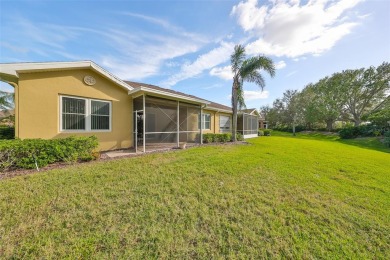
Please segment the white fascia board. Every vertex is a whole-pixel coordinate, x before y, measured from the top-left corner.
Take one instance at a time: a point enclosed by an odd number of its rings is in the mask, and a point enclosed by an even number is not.
[[[232,114],[233,113],[232,110],[228,110],[211,107],[207,106],[203,109],[215,111],[219,112]]]
[[[146,87],[140,86],[142,87],[135,88],[127,93],[130,95],[131,95],[141,91],[148,93],[156,94],[173,98],[177,99],[182,100],[199,103],[204,104],[210,104],[210,102],[202,99],[198,99],[185,96],[177,94],[170,93],[165,91],[158,90]]]
[[[106,78],[121,86],[123,88],[127,90],[132,90],[133,88],[121,80],[99,66],[95,63],[91,61],[78,61],[74,62],[47,62],[27,63],[29,62],[23,63],[0,63],[0,74],[6,74],[11,75],[19,79],[19,72],[29,72],[57,70],[72,69],[90,68],[92,69]]]

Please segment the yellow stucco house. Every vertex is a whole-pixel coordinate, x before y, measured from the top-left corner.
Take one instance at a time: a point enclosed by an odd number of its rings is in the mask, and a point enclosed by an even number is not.
[[[231,108],[226,106],[183,93],[146,84],[121,80],[92,61],[72,62],[12,63],[0,64],[0,80],[8,83],[15,88],[15,136],[22,139],[31,138],[40,138],[47,139],[63,137],[71,135],[95,135],[99,138],[99,150],[109,150],[133,147],[145,151],[146,147],[160,144],[178,146],[181,142],[192,143],[201,143],[203,133],[218,133],[231,132],[232,112]],[[257,135],[257,130],[249,122],[250,131],[242,129],[246,137]]]

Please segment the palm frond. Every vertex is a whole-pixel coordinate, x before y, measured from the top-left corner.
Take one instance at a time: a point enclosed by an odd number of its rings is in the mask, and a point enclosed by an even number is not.
[[[246,58],[245,49],[242,45],[236,45],[233,53],[231,56],[231,60],[232,72],[235,74],[237,74],[245,59]]]
[[[271,77],[275,77],[275,67],[272,60],[270,58],[263,56],[256,56],[248,59],[244,61],[241,67],[240,72],[240,76],[245,79],[249,75],[254,71],[261,70],[268,72]]]
[[[262,90],[264,89],[265,85],[265,81],[263,77],[260,73],[259,71],[253,71],[253,72],[247,75],[245,79],[246,81],[254,83],[259,86],[260,86]]]

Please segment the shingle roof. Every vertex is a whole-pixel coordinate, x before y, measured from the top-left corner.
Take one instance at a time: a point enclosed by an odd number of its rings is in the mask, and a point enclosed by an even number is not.
[[[170,89],[164,88],[154,85],[136,82],[130,81],[124,81],[132,87],[136,88],[141,87],[146,87],[157,90],[164,91],[168,93],[185,96],[187,97],[199,99],[203,99],[192,95]],[[232,108],[215,102],[209,101],[211,103],[206,107],[210,108],[219,109],[230,111],[232,110]]]

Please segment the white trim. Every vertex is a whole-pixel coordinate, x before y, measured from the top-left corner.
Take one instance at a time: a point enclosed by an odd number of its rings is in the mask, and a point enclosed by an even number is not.
[[[88,98],[76,96],[64,95],[59,95],[60,102],[59,103],[59,128],[58,132],[61,133],[85,133],[104,132],[112,132],[112,101],[93,98]],[[83,130],[64,130],[63,127],[62,123],[63,119],[62,106],[62,98],[64,97],[85,100],[85,106],[86,104],[85,111],[85,129]],[[91,127],[91,101],[96,101],[109,103],[109,129],[107,130],[92,130]]]
[[[228,110],[211,107],[207,106],[205,108],[206,110],[210,110],[218,112],[226,113],[231,114],[233,113],[232,110]]]
[[[140,91],[166,96],[173,98],[177,98],[177,99],[189,101],[199,103],[206,104],[210,104],[210,102],[206,100],[195,98],[190,97],[178,94],[174,94],[169,92],[154,89],[142,86],[141,87],[135,88],[129,91],[128,94],[131,95],[132,95]]]
[[[252,138],[257,137],[258,137],[258,134],[250,134],[248,135],[243,135],[244,139]]]
[[[19,73],[24,72],[52,71],[65,70],[73,69],[88,68],[92,69],[100,74],[106,78],[112,81],[126,90],[130,91],[134,88],[129,85],[123,81],[101,67],[95,63],[91,61],[76,61],[72,62],[36,62],[28,63],[30,62],[22,63],[0,63],[0,74],[6,74],[14,77],[19,79]]]
[[[211,113],[203,113],[203,110],[202,113],[200,115],[200,123],[201,127],[200,129],[198,124],[198,129],[207,130],[211,130]],[[210,119],[209,121],[204,120],[203,122],[203,117],[207,115],[209,115]],[[203,128],[203,126],[205,127],[205,123],[208,122],[210,123],[210,127],[209,128]]]

